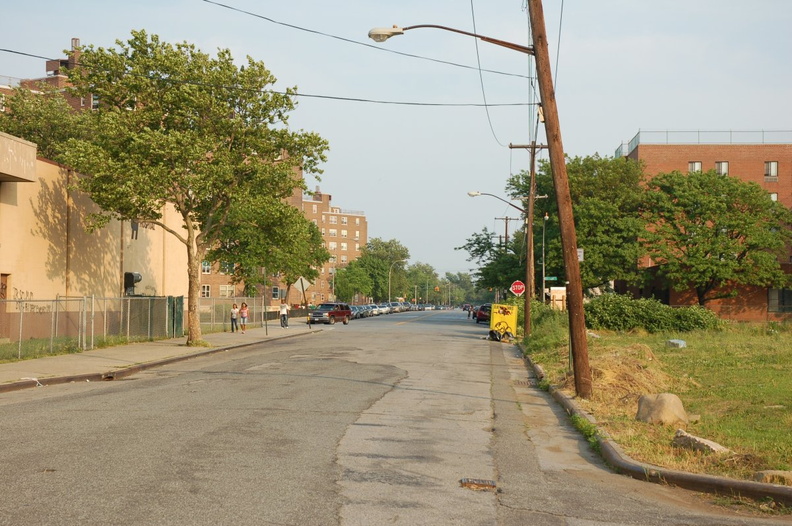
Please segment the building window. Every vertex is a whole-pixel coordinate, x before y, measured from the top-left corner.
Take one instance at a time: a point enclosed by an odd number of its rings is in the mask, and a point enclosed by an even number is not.
[[[343,251],[347,251],[348,249],[348,244],[346,242],[342,242],[341,245],[341,250]]]
[[[728,175],[729,171],[729,165],[728,161],[720,161],[715,163],[715,167],[716,171],[719,175]]]
[[[211,272],[211,262],[207,261],[203,261],[202,264],[202,273],[205,274],[210,274]]]
[[[768,312],[792,312],[792,290],[788,289],[768,289]]]
[[[335,242],[329,242],[328,247],[328,249],[332,251],[337,249],[337,243]]]
[[[312,213],[316,214],[317,212],[318,214],[318,206],[315,204],[313,204],[312,207]]]
[[[771,201],[778,201],[778,193],[774,192],[772,192],[771,191],[770,196]]]
[[[700,161],[689,161],[688,166],[688,172],[701,172],[702,170],[702,162]]]
[[[332,224],[337,224],[338,220],[338,217],[336,216],[330,216],[329,219],[329,223]]]
[[[341,219],[341,224],[343,225],[347,225],[348,223],[348,218],[346,216],[342,216]]]
[[[765,169],[764,174],[765,180],[770,181],[777,181],[778,173],[778,161],[767,161],[763,164],[765,164]]]
[[[95,94],[92,94],[92,104],[91,109],[96,111],[99,107],[99,96]]]
[[[201,297],[203,298],[207,298],[211,297],[210,294],[210,289],[211,291],[210,285],[202,285],[201,288]]]
[[[220,272],[224,274],[233,274],[234,272],[235,264],[232,262],[222,261],[220,265]]]
[[[337,237],[337,230],[335,229],[330,229],[329,231],[329,235],[332,237]]]
[[[341,237],[343,238],[347,238],[348,236],[348,231],[346,230],[341,230]]]
[[[347,257],[346,255],[342,255],[341,258],[341,262],[342,264],[346,264],[348,261]]]
[[[220,297],[230,298],[235,296],[235,290],[233,285],[220,285],[219,288],[219,293]]]
[[[0,94],[0,112],[5,112],[5,96],[4,94]]]
[[[360,218],[355,218],[355,225],[360,225]]]
[[[279,287],[272,287],[272,299],[279,299],[280,297],[280,291]]]

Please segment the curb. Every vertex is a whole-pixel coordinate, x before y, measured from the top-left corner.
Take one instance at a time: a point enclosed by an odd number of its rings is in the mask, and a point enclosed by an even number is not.
[[[696,491],[736,497],[748,497],[758,500],[772,498],[775,502],[792,507],[792,487],[787,486],[672,470],[636,461],[625,454],[619,446],[609,438],[605,431],[597,427],[597,441],[600,447],[601,455],[608,465],[617,472],[639,480],[661,484],[670,485]],[[549,391],[554,400],[558,402],[570,416],[578,416],[587,420],[596,426],[596,419],[577,406],[573,398],[551,385]],[[527,366],[531,368],[540,380],[545,376],[543,369],[525,354],[522,347],[517,345]]]
[[[122,378],[136,374],[145,370],[220,352],[252,346],[267,342],[299,337],[316,333],[321,331],[320,328],[301,333],[286,334],[255,341],[213,348],[182,355],[149,362],[141,363],[115,370],[97,373],[92,373],[58,376],[49,378],[17,381],[4,384],[0,384],[0,394],[35,387],[43,387],[68,383],[100,381],[109,381]]]

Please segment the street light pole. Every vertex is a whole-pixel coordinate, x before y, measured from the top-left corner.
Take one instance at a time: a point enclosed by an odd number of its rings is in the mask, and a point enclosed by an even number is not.
[[[534,46],[523,46],[442,26],[432,25],[419,25],[402,28],[395,26],[391,29],[376,28],[369,31],[369,37],[380,43],[392,36],[402,34],[406,30],[420,28],[436,28],[472,36],[481,40],[524,53],[534,55],[541,102],[544,119],[557,205],[564,266],[567,279],[567,297],[569,321],[569,334],[576,394],[582,398],[590,398],[592,394],[592,384],[588,356],[582,286],[577,250],[577,244],[571,197],[563,150],[558,113],[553,85],[543,9],[541,0],[527,0]]]
[[[531,325],[530,321],[531,315],[531,296],[526,291],[524,298],[524,316],[523,333],[526,338],[531,335]],[[493,197],[520,211],[525,216],[526,226],[526,236],[528,236],[529,220],[529,214],[531,213],[496,195],[488,193],[484,193],[479,191],[469,191],[468,194],[471,197],[477,197],[483,195]],[[526,239],[526,276],[530,275],[530,269],[532,265],[532,250]],[[529,206],[533,206],[533,199],[528,198]]]
[[[543,219],[542,240],[542,303],[545,304],[546,271],[545,260],[545,237],[546,225],[549,218],[546,212]]]
[[[391,263],[391,264],[389,268],[388,277],[388,303],[392,302],[391,301],[391,273],[393,266],[397,263],[405,261],[406,260],[396,260]]]

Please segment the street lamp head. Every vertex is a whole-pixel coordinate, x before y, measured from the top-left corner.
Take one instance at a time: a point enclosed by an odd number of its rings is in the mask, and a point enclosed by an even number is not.
[[[369,31],[368,36],[373,40],[377,42],[383,42],[389,38],[393,36],[399,35],[403,34],[404,30],[395,24],[392,28],[374,28]]]
[[[471,191],[467,192],[468,196],[472,197],[476,197],[481,195],[483,194],[479,191]]]

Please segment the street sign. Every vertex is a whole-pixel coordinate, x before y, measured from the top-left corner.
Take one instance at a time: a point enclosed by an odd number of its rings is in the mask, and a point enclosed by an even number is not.
[[[549,276],[544,278],[546,282],[547,281],[557,281],[558,279],[558,277],[554,276]]]
[[[510,288],[510,291],[515,294],[515,295],[520,296],[525,293],[525,284],[518,280],[513,282]]]

